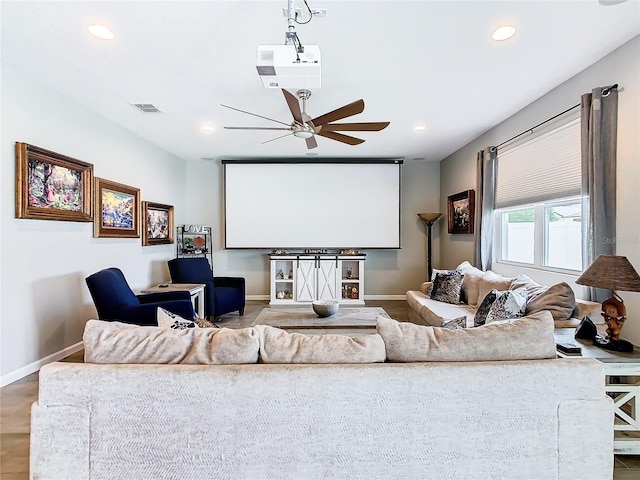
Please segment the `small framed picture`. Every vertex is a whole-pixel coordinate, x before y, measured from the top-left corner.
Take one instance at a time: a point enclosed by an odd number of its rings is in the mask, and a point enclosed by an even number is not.
[[[447,208],[448,216],[448,233],[453,234],[468,234],[474,232],[474,220],[475,198],[475,194],[474,190],[469,190],[448,196]]]
[[[96,218],[94,222],[94,237],[140,238],[139,195],[139,189],[96,177],[95,182],[95,206]]]
[[[93,221],[92,209],[93,165],[82,161],[35,146],[16,141],[16,218],[89,222]]]
[[[142,245],[147,246],[153,245],[170,244],[174,243],[173,231],[174,233],[174,206],[144,201],[142,203],[142,217],[143,221],[142,240]]]

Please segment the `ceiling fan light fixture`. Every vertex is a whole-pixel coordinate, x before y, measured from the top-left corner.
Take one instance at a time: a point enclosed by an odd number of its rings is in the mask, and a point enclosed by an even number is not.
[[[211,133],[215,131],[215,127],[211,124],[202,124],[200,128],[203,132],[207,133]]]
[[[299,138],[302,138],[306,139],[307,138],[311,138],[314,134],[313,132],[306,130],[301,130],[299,131],[294,131],[293,135]]]
[[[88,31],[94,36],[101,39],[106,40],[113,40],[114,36],[113,32],[107,27],[105,25],[97,24],[92,24],[87,27]]]
[[[427,129],[425,128],[427,128],[425,124],[416,124],[416,126],[414,128],[415,131],[422,131]]]
[[[508,39],[515,35],[516,31],[515,27],[511,25],[507,25],[499,27],[493,31],[492,35],[491,35],[494,40],[499,41],[503,41]]]

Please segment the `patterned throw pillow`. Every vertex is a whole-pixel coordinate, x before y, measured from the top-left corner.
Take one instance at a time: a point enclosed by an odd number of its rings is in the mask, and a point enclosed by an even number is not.
[[[466,320],[467,320],[466,316],[462,316],[457,318],[448,320],[442,323],[443,324],[439,327],[451,330],[463,329],[466,328]]]
[[[191,328],[196,328],[196,325],[194,321],[185,319],[184,318],[161,307],[158,307],[157,312],[157,318],[158,326],[162,328],[168,328],[176,330],[183,330]]]
[[[452,304],[461,304],[461,289],[464,277],[462,273],[457,271],[452,271],[445,273],[436,273],[433,283],[433,285],[430,296],[431,299]]]
[[[522,287],[514,290],[500,291],[493,289],[487,294],[478,309],[474,318],[474,326],[478,326],[501,320],[519,318],[525,315],[527,296],[526,288]]]

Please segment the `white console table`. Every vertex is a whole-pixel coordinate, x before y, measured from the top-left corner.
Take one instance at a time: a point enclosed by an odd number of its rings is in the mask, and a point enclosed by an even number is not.
[[[270,305],[285,305],[308,304],[316,300],[338,300],[341,304],[364,305],[364,263],[366,258],[364,254],[351,255],[335,254],[301,254],[270,254]]]
[[[636,346],[635,352],[625,353],[613,352],[605,350],[593,345],[591,341],[578,340],[574,339],[575,329],[565,328],[555,330],[556,342],[571,342],[579,344],[582,350],[581,355],[566,354],[558,351],[558,356],[566,358],[594,358],[603,363],[604,369],[604,392],[614,400],[614,453],[621,455],[640,455],[640,352]]]

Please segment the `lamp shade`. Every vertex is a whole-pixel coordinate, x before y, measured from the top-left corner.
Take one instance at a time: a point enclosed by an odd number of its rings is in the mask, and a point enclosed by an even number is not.
[[[439,219],[442,215],[442,213],[418,213],[417,216],[428,224],[432,224]]]
[[[577,284],[610,290],[619,291],[627,291],[640,292],[640,277],[626,257],[622,256],[600,255],[596,259],[576,281]]]

